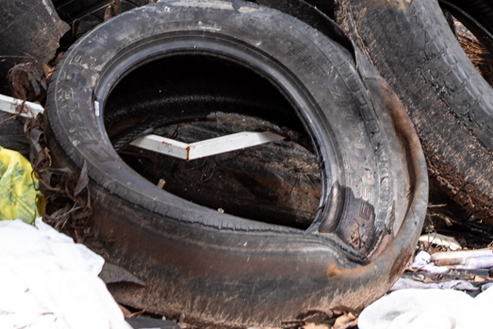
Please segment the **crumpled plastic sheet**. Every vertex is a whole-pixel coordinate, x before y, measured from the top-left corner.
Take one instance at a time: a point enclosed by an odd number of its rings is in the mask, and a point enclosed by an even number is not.
[[[32,172],[32,167],[30,162],[22,156],[19,152],[7,149],[0,146],[0,220],[11,220],[17,218],[22,220],[30,224],[34,223],[35,218],[43,215],[45,201],[42,194],[38,189],[39,181]]]
[[[428,253],[424,251],[420,251],[416,256],[413,263],[410,266],[411,269],[417,269],[429,272],[438,274],[439,273],[444,273],[450,270],[446,267],[438,266],[434,265],[431,261],[431,255]]]
[[[127,329],[132,328],[125,322],[122,312],[106,288],[105,284],[97,277],[104,263],[104,259],[83,245],[74,243],[71,238],[58,232],[38,218],[35,221],[36,227],[28,225],[20,220],[0,222],[0,328],[47,329]]]
[[[401,290],[388,294],[363,310],[358,319],[358,329],[469,329],[474,328],[493,329],[493,288],[489,288],[474,298],[461,291],[432,289],[431,290],[413,289]]]

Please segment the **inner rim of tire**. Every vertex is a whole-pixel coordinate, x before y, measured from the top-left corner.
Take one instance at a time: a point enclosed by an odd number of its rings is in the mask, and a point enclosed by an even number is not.
[[[263,222],[302,229],[309,228],[318,212],[322,192],[321,180],[323,176],[318,165],[316,147],[289,100],[267,79],[247,67],[226,59],[205,54],[181,54],[162,58],[146,63],[129,73],[114,86],[105,103],[104,122],[108,136],[123,160],[143,177],[156,185],[160,179],[165,182],[163,189],[192,202],[237,216]],[[285,141],[266,144],[246,149],[195,160],[187,161],[136,148],[127,144],[137,137],[151,133],[189,143],[240,131],[270,131],[285,137]],[[128,145],[120,149],[114,145]]]

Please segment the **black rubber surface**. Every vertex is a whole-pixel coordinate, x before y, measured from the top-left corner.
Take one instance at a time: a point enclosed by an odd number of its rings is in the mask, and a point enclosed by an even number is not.
[[[125,319],[127,323],[131,325],[132,328],[137,329],[178,329],[181,327],[177,323],[170,321],[166,321],[157,319],[140,317],[133,317]]]
[[[104,19],[104,12],[111,0],[79,0],[75,1],[71,0],[52,0],[53,3],[58,13],[67,23],[71,23],[75,20],[90,20],[102,22]],[[307,2],[316,7],[329,16],[333,18],[333,9],[334,0],[308,0]],[[122,11],[126,11],[148,4],[150,0],[122,0]],[[299,0],[292,0],[293,3],[302,2]]]
[[[54,12],[52,4],[48,1],[28,0],[16,1],[2,0],[0,3],[0,16],[2,20],[0,27],[0,94],[12,95],[7,78],[8,71],[17,64],[31,62],[41,72],[43,72],[43,64],[45,64],[53,57],[58,46],[58,41],[63,34],[69,27],[59,19]]]
[[[445,192],[477,218],[489,220],[493,214],[493,103],[493,90],[474,67],[462,49],[450,28],[437,2],[420,0],[379,2],[363,0],[344,0],[339,2],[338,21],[373,63],[395,91],[406,106],[420,138],[428,161],[428,168],[431,176]],[[472,2],[468,1],[468,10],[474,7]]]
[[[70,24],[76,20],[80,20],[100,22],[104,22],[104,13],[111,0],[79,0],[75,1],[69,0],[52,0],[53,4],[59,15],[63,20]],[[123,12],[148,4],[149,0],[121,0],[121,7]]]
[[[98,239],[89,244],[101,252],[110,262],[128,270],[145,283],[145,287],[113,287],[116,298],[126,304],[171,317],[184,316],[186,322],[213,323],[218,326],[276,325],[309,309],[326,312],[339,307],[357,310],[379,297],[397,280],[412,252],[420,231],[426,207],[427,193],[424,159],[411,124],[398,100],[360,53],[352,54],[303,22],[281,12],[242,1],[166,1],[127,12],[110,20],[82,38],[64,55],[52,78],[48,93],[45,130],[54,163],[78,171],[86,162],[90,179],[94,227]],[[138,116],[141,123],[152,122],[161,117],[171,117],[174,123],[214,114],[223,99],[213,88],[199,90],[211,92],[205,102],[195,102],[193,96],[186,107],[165,94],[145,106],[129,106],[126,112],[109,96],[123,77],[142,68],[144,63],[157,63],[178,56],[207,56],[252,70],[278,90],[309,137],[318,160],[322,179],[320,206],[311,226],[303,230],[233,216],[186,201],[158,188],[129,168],[114,150],[108,135],[117,134]],[[297,124],[284,108],[252,106],[254,113],[261,119],[296,128]],[[129,91],[128,103],[141,104],[140,96]],[[165,81],[166,72],[155,70]],[[176,85],[172,95],[181,94]]]

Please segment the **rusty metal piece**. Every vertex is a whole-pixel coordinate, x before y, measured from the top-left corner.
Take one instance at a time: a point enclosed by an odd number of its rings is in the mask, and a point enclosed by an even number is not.
[[[223,136],[189,144],[181,142],[171,139],[155,135],[148,135],[134,140],[130,145],[182,159],[187,160],[191,160],[229,152],[259,145],[271,142],[283,140],[283,137],[267,131],[265,132],[242,132]]]

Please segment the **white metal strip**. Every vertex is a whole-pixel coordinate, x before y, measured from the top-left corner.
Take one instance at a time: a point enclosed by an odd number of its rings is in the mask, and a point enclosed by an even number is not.
[[[14,114],[16,113],[16,106],[20,105],[22,102],[21,100],[0,94],[0,110],[6,112]],[[28,107],[26,113],[22,113],[19,115],[27,118],[36,117],[38,113],[43,113],[44,109],[40,104],[29,102],[25,102],[25,106]]]
[[[241,132],[233,134],[189,144],[155,135],[148,135],[134,140],[131,145],[179,158],[187,160],[191,160],[219,154],[263,144],[270,142],[283,140],[285,138],[271,132]]]
[[[271,132],[241,132],[233,134],[189,144],[170,139],[155,135],[148,135],[135,140],[130,144],[138,147],[179,158],[189,160],[201,158],[255,146],[275,141],[279,141],[285,138]],[[22,104],[21,100],[0,94],[0,110],[6,112],[16,114],[16,106]],[[24,117],[35,117],[38,113],[43,113],[44,109],[41,105],[30,102],[24,102],[28,109],[25,113],[19,114]]]
[[[131,142],[131,145],[137,146],[137,147],[168,155],[184,159],[188,159],[188,150],[189,144],[184,143],[174,140],[155,135],[146,135],[148,136],[141,137]]]

